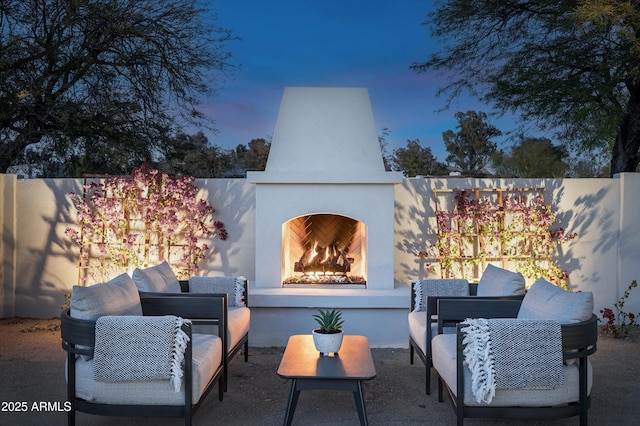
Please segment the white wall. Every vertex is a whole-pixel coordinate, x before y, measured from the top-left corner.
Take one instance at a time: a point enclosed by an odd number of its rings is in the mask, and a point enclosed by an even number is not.
[[[416,258],[416,253],[427,246],[427,241],[436,241],[435,202],[431,189],[524,187],[533,188],[545,188],[545,202],[552,205],[557,214],[556,226],[578,234],[576,238],[560,246],[556,260],[561,268],[569,272],[569,285],[576,291],[594,291],[596,314],[603,307],[612,307],[633,279],[640,279],[640,263],[636,261],[640,253],[640,223],[637,219],[640,209],[640,201],[637,196],[640,191],[640,174],[625,174],[615,179],[568,179],[562,180],[540,179],[472,179],[460,178],[438,179],[406,179],[401,186],[396,187],[396,224],[395,237],[396,253],[395,266],[396,286],[414,280],[431,276],[424,269],[423,261]],[[640,292],[632,293],[630,302],[624,307],[640,313]]]
[[[547,188],[545,198],[558,212],[558,223],[570,232],[577,232],[577,238],[562,246],[558,259],[563,269],[569,270],[569,283],[576,290],[594,292],[597,313],[602,307],[612,307],[633,279],[640,279],[640,223],[637,219],[640,209],[640,174],[624,174],[614,179],[522,180],[458,179],[407,179],[395,187],[395,297],[391,299],[387,310],[377,301],[373,308],[351,311],[347,315],[360,325],[378,311],[386,324],[396,327],[396,331],[381,335],[375,346],[407,346],[404,331],[408,306],[408,284],[410,280],[425,277],[425,272],[415,254],[426,247],[427,241],[434,241],[435,224],[432,188],[455,188],[523,186]],[[2,243],[0,250],[0,304],[2,317],[36,317],[45,318],[58,316],[66,295],[77,281],[77,249],[64,234],[65,229],[73,224],[75,211],[67,193],[80,190],[81,181],[72,179],[17,179],[12,175],[0,175],[0,236]],[[224,222],[229,234],[228,241],[215,240],[213,253],[200,266],[204,275],[245,275],[253,285],[255,278],[255,186],[243,179],[208,179],[195,182],[217,211],[216,219]],[[288,324],[306,325],[309,321],[291,319],[294,312],[305,311],[305,317],[310,316],[305,309],[294,309],[288,313],[272,305],[276,299],[263,294],[254,298],[256,308],[252,323],[252,342],[257,346],[274,344],[274,339],[261,338],[262,331],[277,327],[285,314]],[[626,311],[640,313],[640,290],[636,289],[625,306]],[[400,306],[405,295],[407,306]]]

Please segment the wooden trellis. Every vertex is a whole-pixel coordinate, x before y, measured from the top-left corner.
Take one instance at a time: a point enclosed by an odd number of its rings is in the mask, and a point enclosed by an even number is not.
[[[544,232],[527,226],[522,220],[523,215],[530,214],[537,209],[544,208],[544,188],[476,188],[472,189],[433,189],[437,222],[438,254],[436,260],[440,265],[441,277],[452,277],[465,278],[472,282],[477,282],[488,263],[508,269],[521,271],[526,276],[531,267],[541,268],[551,263],[552,255],[547,249],[542,250],[551,236],[548,229]],[[512,202],[507,202],[508,197],[518,200],[521,210],[511,210]],[[460,202],[456,202],[456,196],[467,199]],[[468,193],[466,198],[461,196]]]
[[[160,234],[162,229],[151,230],[149,224],[139,217],[132,217],[124,201],[123,208],[122,234],[126,235],[131,230],[141,236],[135,241],[133,250],[128,256],[124,254],[124,260],[117,262],[112,258],[113,253],[125,245],[126,241],[110,240],[106,237],[106,224],[102,223],[102,231],[97,239],[87,240],[84,227],[80,227],[80,237],[83,242],[80,246],[78,265],[78,285],[85,285],[91,279],[98,282],[105,281],[120,273],[128,272],[122,268],[125,263],[129,268],[138,267],[145,267],[156,264],[163,259],[169,262],[178,276],[189,276],[189,269],[179,262],[172,262],[172,258],[179,259],[178,252],[184,249],[185,245],[178,242],[180,235],[175,236],[173,243],[167,244]],[[99,183],[114,176],[89,174],[83,176],[83,192],[82,197],[88,204],[93,194],[89,183]],[[114,198],[113,194],[103,193],[104,198]],[[132,179],[132,176],[120,176],[120,180]]]

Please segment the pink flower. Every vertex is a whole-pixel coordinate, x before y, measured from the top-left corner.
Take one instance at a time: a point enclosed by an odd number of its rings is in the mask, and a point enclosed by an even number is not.
[[[164,259],[165,252],[179,260],[176,265],[186,269],[187,275],[197,269],[197,263],[205,257],[210,245],[204,244],[198,245],[199,238],[211,238],[216,234],[223,240],[227,238],[227,232],[222,222],[212,222],[212,216],[215,211],[206,200],[197,199],[198,189],[194,184],[194,177],[171,177],[152,169],[146,164],[134,170],[129,178],[111,177],[100,183],[93,181],[84,186],[85,195],[69,194],[77,208],[77,223],[81,231],[71,228],[64,232],[91,258],[83,265],[96,265],[104,276],[112,267],[116,270],[127,269],[129,265],[137,266],[155,259]],[[94,270],[88,270],[89,275],[100,277]]]
[[[438,257],[443,276],[458,276],[473,274],[472,269],[478,269],[478,265],[497,260],[506,261],[528,278],[543,276],[560,286],[566,286],[568,273],[559,269],[551,260],[559,244],[576,237],[575,233],[569,234],[562,228],[555,230],[549,229],[557,218],[550,205],[545,205],[541,192],[536,190],[471,190],[463,189],[453,191],[453,208],[436,212],[437,234],[437,241],[429,246],[428,250],[419,252],[418,256],[424,258]],[[436,202],[447,195],[439,192]],[[450,199],[442,204],[447,208],[451,204]]]

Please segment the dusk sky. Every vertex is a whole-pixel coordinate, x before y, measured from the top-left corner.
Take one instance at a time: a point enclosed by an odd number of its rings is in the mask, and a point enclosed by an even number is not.
[[[229,42],[227,47],[240,67],[233,80],[226,82],[219,94],[203,105],[204,111],[216,120],[217,135],[207,134],[211,143],[228,149],[256,138],[270,138],[274,129],[284,88],[288,86],[332,87],[363,87],[368,89],[378,134],[386,127],[390,130],[387,151],[406,146],[407,139],[419,139],[422,146],[429,146],[436,157],[443,162],[447,155],[442,138],[442,132],[456,127],[455,112],[472,109],[489,113],[489,109],[474,100],[458,100],[449,111],[436,112],[445,105],[445,98],[436,98],[435,92],[447,82],[433,73],[417,75],[408,68],[412,63],[424,60],[436,47],[429,36],[429,27],[422,25],[433,2],[422,0],[216,0],[213,4],[219,15],[219,25],[230,29],[242,40]],[[506,132],[510,123],[504,120],[497,121],[490,118],[489,122]]]

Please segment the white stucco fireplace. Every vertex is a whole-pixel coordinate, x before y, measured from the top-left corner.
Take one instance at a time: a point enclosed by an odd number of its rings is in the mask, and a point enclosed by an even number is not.
[[[335,291],[357,288],[374,290],[394,289],[394,185],[402,181],[401,173],[385,171],[367,90],[360,88],[285,88],[265,172],[248,172],[248,180],[256,185],[256,288],[281,288],[293,283],[296,288],[329,289]]]
[[[368,335],[372,346],[397,345],[405,340],[399,331],[406,327],[406,311],[409,301],[407,288],[394,288],[394,186],[404,180],[400,172],[385,172],[382,156],[367,90],[362,88],[285,88],[265,172],[248,172],[247,180],[255,185],[255,220],[256,224],[255,259],[255,281],[251,283],[250,294],[252,313],[250,341],[259,346],[283,346],[290,335],[310,332],[314,325],[312,316],[316,308],[338,308],[342,310],[350,334]]]

